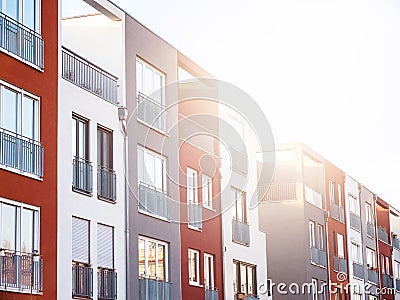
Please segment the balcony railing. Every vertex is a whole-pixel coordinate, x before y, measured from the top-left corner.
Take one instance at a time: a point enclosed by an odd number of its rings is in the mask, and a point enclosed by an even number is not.
[[[374,224],[370,222],[367,222],[367,235],[372,238],[375,238],[375,231]]]
[[[396,291],[400,292],[400,280],[398,277],[396,280]]]
[[[322,208],[322,195],[311,187],[307,185],[304,185],[305,200],[310,203],[320,208]]]
[[[93,190],[92,173],[93,173],[92,168],[91,162],[81,158],[75,157],[73,160],[73,185],[72,183],[73,190],[85,193],[87,194],[91,194]]]
[[[339,220],[339,207],[336,203],[332,202],[331,203],[330,205],[331,209],[331,215],[334,219]]]
[[[98,299],[105,300],[112,300],[117,299],[117,273],[113,270],[103,269],[99,269],[98,272]]]
[[[398,237],[396,236],[392,236],[392,246],[397,249],[400,250],[400,241]]]
[[[393,277],[391,275],[387,274],[382,274],[382,278],[383,286],[387,288],[393,288]]]
[[[344,223],[345,219],[344,207],[343,209],[343,207],[339,207],[339,215],[340,213],[339,218],[340,222]]]
[[[333,257],[334,265],[334,271],[339,272],[347,273],[347,260],[344,258],[339,257],[335,256]]]
[[[43,276],[43,262],[41,258],[34,254],[29,255],[25,254],[7,253],[7,252],[0,256],[0,289],[14,289],[24,291],[42,292]]]
[[[250,231],[249,224],[233,218],[232,223],[232,238],[233,242],[241,243],[242,244],[249,245],[250,243]]]
[[[189,203],[188,204],[188,225],[192,227],[194,227],[198,229],[202,229],[202,207],[200,204],[191,202]]]
[[[326,267],[327,265],[327,254],[325,250],[319,249],[316,247],[312,247],[310,248],[311,252],[311,262],[320,266]]]
[[[96,66],[85,59],[67,49],[63,48],[62,53],[62,78],[95,95],[111,103],[116,104],[118,103],[117,94],[117,78],[109,73]]]
[[[173,300],[172,293],[172,285],[171,283],[154,279],[139,277],[139,300]]]
[[[361,230],[361,224],[360,217],[354,214],[355,213],[350,213],[350,225],[353,229],[360,230]]]
[[[165,192],[154,187],[146,184],[140,181],[139,186],[139,210],[143,211],[147,213],[167,219],[170,219],[169,212],[169,207],[171,200],[169,196]]]
[[[364,279],[364,266],[362,264],[355,262],[353,262],[353,275],[358,278],[363,279]]]
[[[378,272],[372,269],[368,269],[368,281],[373,282],[371,283],[379,284],[379,277]]]
[[[149,125],[154,127],[164,132],[166,131],[166,117],[165,119],[166,110],[165,106],[161,104],[153,99],[139,92],[138,94],[137,103],[138,106],[137,111],[137,118],[142,121]]]
[[[22,59],[22,60],[30,63],[42,69],[44,68],[44,43],[42,37],[37,33],[31,29],[19,23],[13,19],[2,13],[0,13],[0,47]]]
[[[206,288],[205,291],[205,300],[218,300],[218,290],[210,288]]]
[[[79,298],[81,297],[86,298],[91,298],[93,295],[93,270],[91,267],[82,265],[72,264],[72,296]]]
[[[98,190],[97,195],[98,193],[98,198],[101,199],[113,202],[117,201],[116,200],[116,176],[115,171],[104,167],[98,166],[97,186]]]
[[[43,148],[39,142],[33,140],[14,133],[1,128],[0,129],[0,164],[9,167],[40,177],[43,177],[43,155],[44,153]]]
[[[386,228],[379,226],[378,227],[378,238],[379,240],[384,242],[387,243],[389,242],[388,234]]]
[[[265,202],[274,202],[285,201],[296,200],[296,183],[284,183],[282,184],[274,184],[270,186],[259,186],[258,189],[258,196],[261,198],[260,201]]]

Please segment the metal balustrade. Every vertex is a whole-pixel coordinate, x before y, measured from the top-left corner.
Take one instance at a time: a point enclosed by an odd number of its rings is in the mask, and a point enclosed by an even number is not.
[[[375,231],[374,224],[370,222],[367,222],[367,235],[372,238],[375,238]]]
[[[310,248],[311,254],[311,262],[320,266],[326,267],[327,265],[327,254],[325,250],[319,249],[316,247],[312,247]]]
[[[218,291],[217,289],[207,288],[205,290],[205,300],[218,300]]]
[[[358,278],[364,279],[364,267],[363,265],[356,262],[353,262],[353,275]]]
[[[233,218],[232,223],[232,238],[233,242],[241,243],[242,244],[249,245],[250,243],[250,231],[249,224]]]
[[[397,249],[400,250],[400,241],[398,237],[396,236],[392,236],[392,246]]]
[[[396,291],[400,292],[400,280],[398,277],[396,280]]]
[[[339,207],[336,203],[332,202],[330,204],[331,211],[330,209],[331,213],[331,217],[337,220],[339,220]]]
[[[139,300],[173,300],[172,293],[172,284],[168,282],[155,279],[140,277],[139,280]]]
[[[284,183],[282,184],[275,184],[268,186],[258,186],[258,195],[261,199],[259,200],[262,202],[273,202],[282,201],[297,200],[296,195],[296,183]]]
[[[23,60],[32,64],[42,69],[44,68],[44,43],[41,35],[6,15],[0,12],[0,48],[1,48],[17,56]]]
[[[72,264],[72,297],[78,297],[91,298],[93,295],[93,270],[90,266],[84,265]]]
[[[15,289],[23,291],[28,291],[41,292],[43,288],[43,261],[37,254],[23,254],[4,252],[0,257],[0,289]]]
[[[189,203],[188,204],[188,225],[194,227],[198,229],[202,229],[202,207],[200,204],[191,202]]]
[[[361,224],[360,217],[352,213],[350,213],[350,225],[352,228],[357,230],[361,230]]]
[[[147,184],[140,182],[139,185],[139,210],[143,211],[147,213],[167,219],[170,219],[169,214],[169,208],[171,200],[169,196],[165,192]]]
[[[97,192],[98,198],[101,199],[110,201],[115,202],[116,200],[116,176],[115,171],[104,167],[98,166],[97,183],[97,187],[98,191]]]
[[[75,157],[73,160],[73,185],[72,183],[73,190],[86,193],[91,195],[93,188],[93,181],[92,177],[93,173],[91,162],[81,158]]]
[[[166,107],[153,99],[139,92],[137,99],[137,118],[142,121],[149,125],[154,127],[164,132],[166,131]]]
[[[368,269],[368,281],[373,282],[371,283],[379,284],[379,277],[378,272],[372,269]]]
[[[114,270],[104,269],[99,269],[98,272],[98,299],[105,300],[112,300],[117,299],[117,274]]]
[[[387,274],[382,274],[382,282],[384,287],[389,288],[393,288],[393,277],[391,275]]]
[[[7,130],[0,128],[0,164],[9,167],[40,177],[43,177],[43,170],[44,152],[43,148],[39,142],[22,136]]]
[[[344,258],[339,257],[335,255],[333,258],[333,263],[334,261],[333,267],[334,265],[334,271],[339,272],[347,273],[347,260]]]
[[[339,207],[339,215],[340,213],[339,218],[340,222],[344,223],[345,219],[344,207],[343,209],[343,207]]]
[[[378,238],[379,240],[384,242],[387,243],[389,242],[389,239],[388,234],[386,228],[382,227],[383,226],[378,226],[378,230],[377,228],[378,234]]]
[[[95,95],[113,104],[118,104],[117,91],[118,85],[117,78],[104,70],[96,66],[87,60],[67,49],[63,47],[62,54],[62,78]]]

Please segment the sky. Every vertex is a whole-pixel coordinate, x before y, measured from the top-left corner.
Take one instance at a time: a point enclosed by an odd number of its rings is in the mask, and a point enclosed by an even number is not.
[[[190,1],[186,0],[114,0],[114,2],[150,29],[173,45],[216,77],[240,87],[258,102],[270,123],[276,142],[302,141],[385,200],[400,209],[400,143],[399,139],[400,119],[400,37],[400,2],[393,0],[253,0],[246,1],[226,0]],[[82,0],[63,0],[63,16],[92,12]]]

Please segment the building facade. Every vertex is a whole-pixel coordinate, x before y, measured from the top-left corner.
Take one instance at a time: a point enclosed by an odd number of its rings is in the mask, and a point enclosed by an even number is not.
[[[57,137],[58,120],[57,115],[58,29],[58,1],[53,1],[41,6],[40,1],[5,1],[0,7],[0,182],[0,207],[1,211],[0,248],[0,298],[9,299],[55,299],[57,295],[57,253]]]

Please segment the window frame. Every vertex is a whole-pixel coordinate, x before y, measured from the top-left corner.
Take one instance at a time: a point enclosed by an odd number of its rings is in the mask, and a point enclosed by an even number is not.
[[[145,146],[138,145],[137,148],[137,166],[138,184],[143,183],[146,185],[150,186],[166,194],[168,193],[167,171],[168,170],[167,161],[167,157],[164,156],[156,152],[149,148],[143,147]],[[149,183],[139,180],[142,178],[144,179],[144,172],[141,176],[140,173],[140,166],[139,151],[143,151],[143,159],[142,164],[143,170],[141,171],[145,172],[146,169],[145,164],[145,154],[147,153],[153,156],[160,159],[162,163],[161,166],[162,173],[161,176],[162,183],[162,187],[161,189],[155,186],[155,183]]]
[[[0,6],[0,12],[1,12],[10,18],[39,34],[41,34],[41,19],[42,15],[41,8],[42,8],[41,1],[35,1],[34,6],[35,4],[35,7],[34,28],[29,27],[24,21],[24,11],[25,1],[27,0],[16,0],[18,5],[18,13],[17,19],[15,19],[7,14],[6,11],[6,0],[0,0],[1,5]]]
[[[145,274],[140,274],[139,272],[139,277],[143,278],[147,278],[160,280],[161,279],[157,276],[158,274],[158,246],[160,245],[164,246],[164,252],[165,250],[164,257],[164,278],[160,281],[167,282],[168,282],[169,278],[169,244],[165,242],[155,239],[139,235],[138,238],[138,248],[140,244],[139,240],[143,240],[144,242],[144,256]],[[148,243],[150,242],[155,243],[155,247],[156,251],[155,258],[156,256],[155,263],[156,276],[157,277],[153,278],[149,275],[148,252]],[[138,258],[138,267],[140,261],[139,257]],[[140,251],[138,251],[138,257],[140,254]],[[140,272],[139,267],[138,269]]]
[[[98,124],[97,127],[97,166],[100,168],[104,168],[109,171],[113,170],[113,164],[114,166],[113,157],[113,131],[103,126]],[[108,165],[105,165],[103,161],[104,159],[105,154],[107,154]],[[105,141],[104,136],[107,135],[108,137],[106,144]],[[104,149],[107,148],[108,153],[105,153]]]
[[[198,194],[199,190],[198,189],[198,180],[199,176],[198,171],[190,167],[186,167],[186,175],[187,193],[186,195],[187,199],[187,203],[198,205],[199,203],[199,199]]]
[[[233,192],[234,194],[234,204],[232,207],[233,219],[240,222],[245,223],[247,223],[247,219],[248,215],[247,213],[247,209],[246,192],[236,188],[232,186],[231,189],[231,196]],[[241,197],[242,205],[241,210],[242,214],[239,219],[238,200],[238,195],[242,196]]]
[[[372,225],[373,221],[373,217],[374,219],[373,214],[372,205],[370,203],[366,202],[365,201],[366,217],[366,221],[367,223],[371,223]]]
[[[336,234],[337,248],[337,254],[339,258],[345,258],[345,245],[344,236],[342,234],[338,233]],[[339,242],[340,241],[342,242]]]
[[[213,178],[205,174],[202,174],[201,178],[202,180],[202,199],[203,207],[207,208],[208,209],[213,210]],[[208,201],[204,201],[206,197]]]
[[[377,268],[377,261],[376,252],[375,250],[368,247],[366,247],[366,255],[367,261],[367,265],[368,267],[368,264],[370,269],[374,269]],[[372,262],[369,262],[370,259],[372,259]]]
[[[318,300],[318,279],[314,278],[313,277],[311,282],[312,284],[312,299],[314,300]]]
[[[215,274],[214,265],[214,255],[208,253],[204,253],[204,285],[206,289],[214,289],[215,287],[215,277],[214,272]],[[208,277],[209,279],[207,283],[206,276],[207,278],[206,274],[208,274]],[[208,269],[207,267],[208,265]]]
[[[97,225],[97,255],[99,255],[99,236],[98,231],[99,233],[99,228],[103,226],[108,228],[111,229],[111,235],[112,241],[111,239],[112,247],[112,254],[111,252],[112,258],[112,264],[111,268],[109,268],[105,266],[100,266],[99,263],[99,259],[97,258],[98,269],[114,270],[115,268],[115,227],[113,226],[98,222]]]
[[[314,221],[310,220],[309,223],[309,238],[310,248],[312,248],[317,247],[316,232],[316,223]]]
[[[72,155],[74,159],[81,159],[85,161],[86,162],[90,162],[90,120],[73,112],[72,115],[72,122],[76,124],[72,126],[72,140],[76,139],[75,140],[75,150],[72,149],[73,151]],[[80,131],[79,126],[81,124],[83,124],[84,128],[84,147],[83,156],[85,157],[80,157],[80,149],[79,151],[80,145]],[[75,134],[73,131],[75,125]],[[74,145],[73,143],[72,146]]]
[[[189,285],[200,286],[200,251],[190,248],[188,250],[188,273]],[[191,260],[194,260],[195,266],[194,265],[194,270],[195,274],[192,274],[192,265],[193,261]]]
[[[257,266],[255,265],[236,260],[233,260],[233,266],[234,270],[236,269],[234,281],[235,283],[236,281],[236,291],[234,285],[234,292],[235,294],[239,294],[243,293],[247,296],[256,296],[258,295],[257,290]],[[245,292],[242,291],[242,280],[241,267],[245,267],[246,273],[245,278],[246,276],[246,281]],[[253,281],[251,285],[252,287],[253,293],[249,293],[249,286],[248,277],[249,279],[248,272],[250,268],[252,271],[252,281]]]
[[[335,193],[335,185],[336,185],[334,181],[330,179],[328,181],[329,191],[329,195],[330,203],[334,203],[337,204],[335,200],[336,200]]]
[[[361,248],[360,244],[353,242],[350,244],[352,245],[351,250],[352,248],[352,262],[362,265],[363,263],[363,259],[362,255]]]
[[[352,194],[350,193],[348,193],[350,202],[349,200],[350,213],[351,213],[359,217],[360,217],[360,199]]]
[[[166,82],[166,74],[156,67],[142,58],[138,56],[136,56],[135,64],[136,84],[136,92],[137,96],[141,93],[147,97],[148,97],[156,103],[162,106],[165,106],[165,87],[164,89]],[[154,88],[154,80],[155,74],[159,75],[161,79],[161,102],[157,101],[158,100],[153,98],[155,97],[149,97],[156,91],[154,90],[148,95],[144,93],[144,81],[145,83],[144,69],[145,67],[149,68],[153,73],[153,90]],[[142,76],[141,80],[142,86],[143,87],[139,88],[138,83],[138,64],[139,62],[142,66]]]

